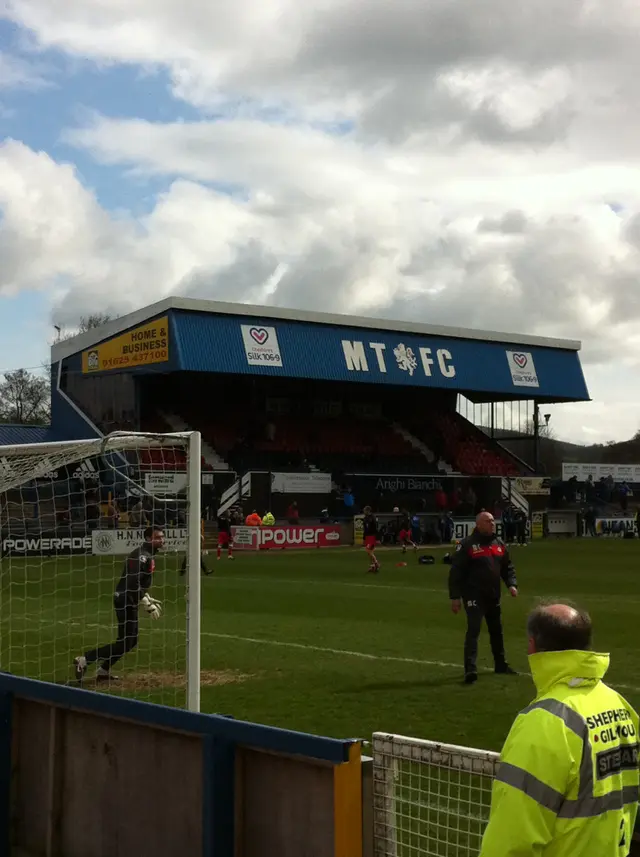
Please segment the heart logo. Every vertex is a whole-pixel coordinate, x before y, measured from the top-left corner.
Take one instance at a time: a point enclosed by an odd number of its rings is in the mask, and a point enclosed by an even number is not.
[[[250,335],[257,344],[262,345],[267,341],[269,335],[267,330],[263,328],[250,328]]]
[[[518,353],[514,353],[513,358],[518,367],[522,369],[525,367],[528,361],[527,356],[524,354]]]

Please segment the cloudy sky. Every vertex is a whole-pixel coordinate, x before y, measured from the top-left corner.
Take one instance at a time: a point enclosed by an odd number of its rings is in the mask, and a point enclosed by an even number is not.
[[[0,18],[0,369],[37,365],[46,355],[54,323],[70,326],[91,309],[121,314],[172,293],[581,339],[583,364],[594,403],[553,409],[555,432],[568,439],[590,442],[630,437],[640,426],[637,378],[640,371],[640,4],[635,0],[393,0],[44,0],[2,0]]]

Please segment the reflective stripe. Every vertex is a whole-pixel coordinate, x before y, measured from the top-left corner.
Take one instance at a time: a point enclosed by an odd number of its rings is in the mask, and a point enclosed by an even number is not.
[[[504,762],[500,765],[495,779],[521,791],[539,804],[557,815],[561,809],[564,799],[562,794],[544,783],[532,774],[517,766]]]
[[[573,709],[558,700],[549,698],[535,702],[523,710],[522,715],[536,709],[542,709],[562,720],[566,727],[572,731],[583,742],[579,776],[578,801],[593,798],[594,784],[594,776],[593,769],[594,765],[589,738],[589,732],[586,720]]]
[[[613,810],[621,810],[624,806],[636,803],[640,797],[640,790],[638,786],[627,786],[599,797],[584,797],[574,801],[566,800],[558,813],[558,817],[568,819],[595,817]]]
[[[532,774],[517,766],[505,762],[500,765],[495,779],[522,792],[543,807],[554,813],[559,818],[569,819],[595,817],[609,811],[622,809],[624,806],[636,803],[640,798],[640,788],[636,786],[627,786],[599,797],[590,796],[571,800],[565,799],[561,793],[541,781]]]
[[[536,709],[542,709],[559,718],[564,722],[567,727],[583,740],[588,737],[588,728],[586,722],[576,711],[560,701],[553,699],[543,699],[531,704],[520,713],[525,714]]]

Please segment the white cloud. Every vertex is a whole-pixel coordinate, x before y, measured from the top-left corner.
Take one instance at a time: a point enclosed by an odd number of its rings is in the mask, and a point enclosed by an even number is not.
[[[581,4],[539,0],[524,5],[502,0],[486,3],[350,0],[201,2],[186,0],[9,0],[5,14],[27,29],[40,46],[103,63],[126,63],[168,70],[174,95],[202,109],[203,121],[160,124],[99,116],[66,132],[64,140],[98,160],[141,178],[161,176],[168,186],[147,217],[114,216],[103,210],[73,168],[14,141],[0,149],[0,248],[6,261],[0,273],[0,293],[32,287],[53,289],[58,320],[69,321],[89,307],[123,311],[173,293],[391,316],[583,339],[591,394],[621,412],[613,424],[603,404],[555,408],[556,429],[582,439],[622,437],[635,431],[640,413],[624,393],[640,362],[640,160],[636,147],[640,101],[632,74],[640,46],[640,7],[630,0]]]
[[[50,83],[46,76],[46,71],[40,64],[28,61],[21,57],[0,49],[0,91],[11,89],[23,89],[34,90],[48,87]]]

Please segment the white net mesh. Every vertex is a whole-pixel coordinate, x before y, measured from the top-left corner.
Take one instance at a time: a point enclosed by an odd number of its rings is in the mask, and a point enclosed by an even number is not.
[[[492,783],[497,769],[499,756],[495,753],[377,732],[373,737],[374,847],[375,857],[418,857],[476,857],[480,851],[481,841],[489,816]]]
[[[183,707],[187,698],[187,612],[189,575],[180,573],[186,558],[188,523],[192,512],[200,521],[200,508],[190,509],[188,473],[189,435],[112,435],[105,439],[18,447],[0,447],[0,525],[1,535],[0,600],[0,670],[56,683],[82,683],[82,687]],[[160,615],[157,621],[140,598],[148,585],[148,595],[159,602]],[[147,550],[148,541],[159,542],[159,531],[164,535],[164,548]],[[129,575],[118,587],[126,565]]]

